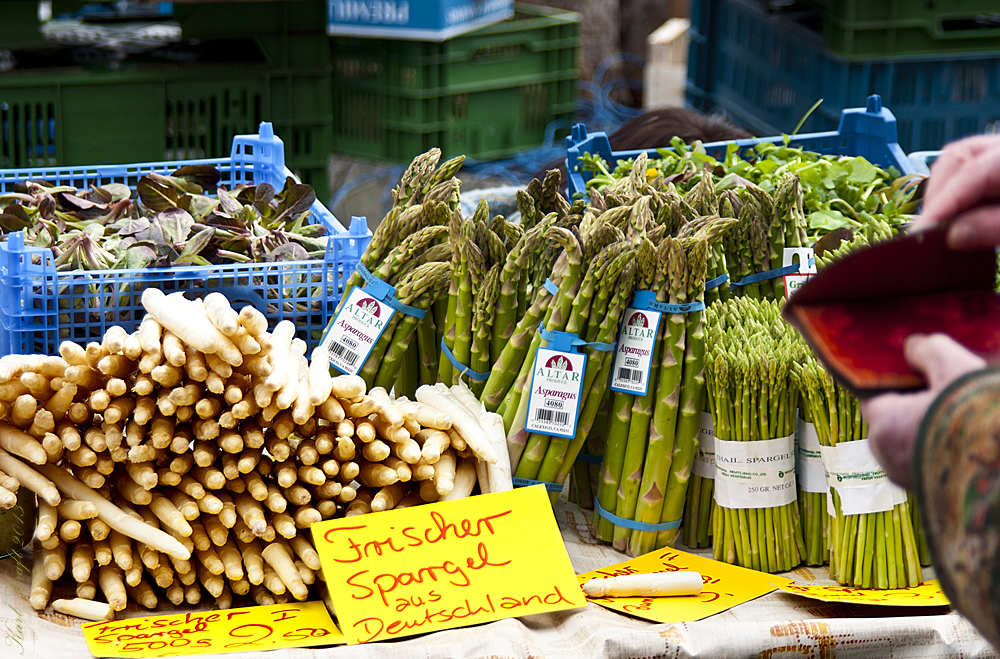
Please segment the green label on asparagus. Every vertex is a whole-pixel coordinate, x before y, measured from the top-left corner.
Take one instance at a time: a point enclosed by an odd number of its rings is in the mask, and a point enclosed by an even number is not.
[[[625,320],[622,325],[619,334],[611,386],[612,391],[641,395],[645,395],[648,389],[650,366],[657,331],[661,316],[660,312],[642,309],[628,308],[623,316]]]
[[[711,414],[704,412],[700,412],[700,431],[698,437],[698,447],[693,464],[694,474],[703,478],[714,479],[716,471],[715,458],[715,443],[714,426]]]
[[[905,490],[891,483],[871,451],[867,438],[853,441],[842,442],[832,447],[822,446],[823,461],[830,476],[830,486],[837,491],[840,499],[842,514],[849,515],[873,513],[890,511],[897,505],[907,500]]]
[[[587,358],[583,354],[539,348],[536,354],[529,397],[527,418],[525,427],[528,432],[536,432],[544,434],[571,438],[575,436],[584,374]]]
[[[358,373],[395,312],[392,307],[376,299],[363,289],[355,287],[350,293],[347,300],[321,340],[321,344],[327,352],[331,365],[346,374],[354,375]]]
[[[715,501],[720,505],[729,508],[764,508],[785,505],[796,500],[794,434],[783,438],[755,441],[725,441],[716,439],[716,457]]]

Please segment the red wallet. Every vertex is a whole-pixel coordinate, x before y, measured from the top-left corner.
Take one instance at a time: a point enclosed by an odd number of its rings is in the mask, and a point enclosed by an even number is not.
[[[787,321],[797,328],[835,378],[860,398],[891,390],[911,390],[925,387],[924,377],[909,366],[903,352],[905,338],[914,333],[944,333],[989,361],[1000,361],[1000,298],[994,290],[997,276],[996,250],[953,251],[947,247],[943,229],[910,234],[861,250],[828,266],[802,286],[787,302],[782,313]]]

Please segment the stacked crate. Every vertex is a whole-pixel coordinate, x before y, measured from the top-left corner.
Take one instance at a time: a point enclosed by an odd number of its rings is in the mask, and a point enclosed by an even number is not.
[[[254,132],[261,121],[270,121],[285,144],[286,164],[305,182],[314,186],[320,199],[328,198],[327,160],[332,144],[331,67],[325,0],[286,0],[257,2],[174,3],[165,20],[180,25],[182,43],[166,47],[157,55],[130,56],[122,61],[86,62],[64,57],[46,68],[18,66],[0,76],[0,119],[4,128],[0,145],[0,169],[76,165],[98,162],[135,162],[226,157],[234,136]],[[33,7],[36,24],[27,29],[33,15],[19,12],[18,33],[33,36],[15,39],[4,30],[0,47],[13,50],[15,62],[31,61],[45,44],[38,36],[37,2],[32,2]],[[83,3],[60,0],[53,3],[53,15],[79,8]]]
[[[446,158],[461,155],[479,159],[511,157],[521,150],[541,145],[555,125],[568,129],[575,111],[580,35],[580,14],[530,5],[516,5],[515,17],[441,41],[364,38],[351,36],[332,36],[334,91],[334,147],[337,152],[376,160],[404,162],[434,146],[441,148]]]
[[[1000,130],[1000,26],[992,0],[939,0],[933,3],[898,0],[876,3],[853,0],[800,0],[771,11],[775,4],[751,0],[693,0],[691,42],[685,100],[700,110],[723,110],[760,136],[791,132],[814,103],[823,98],[823,104],[807,119],[801,131],[834,130],[842,110],[871,93],[879,93],[897,117],[899,142],[904,151],[940,149],[945,143],[967,135]]]

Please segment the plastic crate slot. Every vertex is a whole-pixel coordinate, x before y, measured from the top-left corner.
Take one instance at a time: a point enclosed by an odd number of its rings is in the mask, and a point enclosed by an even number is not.
[[[952,85],[951,102],[956,103],[977,103],[988,96],[988,77],[985,67],[980,64],[955,64],[952,68]]]
[[[545,86],[540,84],[522,86],[521,91],[523,102],[523,111],[522,115],[525,129],[530,130],[546,129],[549,112],[548,92]]]
[[[465,119],[468,115],[468,104],[469,100],[467,94],[455,94],[451,96],[451,119]]]
[[[996,34],[1000,24],[1000,13],[994,13],[990,14],[979,14],[966,17],[945,19],[941,21],[941,30],[946,33],[951,32],[976,32],[980,31],[986,34]],[[961,36],[975,36],[965,34]]]

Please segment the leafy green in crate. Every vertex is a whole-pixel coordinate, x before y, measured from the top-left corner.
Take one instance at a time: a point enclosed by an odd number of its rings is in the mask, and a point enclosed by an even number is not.
[[[310,208],[317,198],[311,187],[288,178],[280,192],[268,183],[236,186],[232,191],[219,185],[211,197],[205,192],[220,181],[220,173],[209,165],[186,166],[168,175],[151,172],[137,181],[135,198],[127,185],[112,183],[82,191],[70,186],[55,186],[43,180],[29,180],[18,183],[13,192],[0,195],[0,226],[5,232],[24,230],[26,244],[52,249],[58,271],[98,270],[255,262],[298,261],[322,258],[326,252],[326,230],[321,224],[309,224]]]
[[[814,238],[840,227],[860,227],[872,218],[881,219],[896,229],[910,221],[922,197],[921,175],[901,176],[894,168],[882,169],[861,157],[823,155],[782,144],[761,143],[753,147],[751,158],[743,158],[736,144],[730,145],[721,161],[709,155],[699,142],[689,145],[676,138],[671,143],[672,149],[657,149],[661,158],[648,160],[645,176],[651,179],[661,175],[683,192],[694,188],[704,176],[710,175],[719,190],[752,184],[771,194],[780,188],[782,179],[789,174],[798,174],[803,189],[803,204],[809,235]],[[613,170],[601,157],[591,154],[582,154],[583,170],[596,172],[587,185],[588,189],[601,188],[628,175],[634,166],[632,159],[619,160]]]

